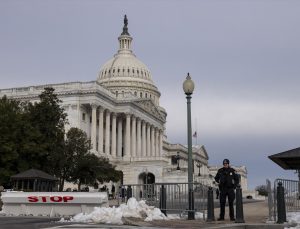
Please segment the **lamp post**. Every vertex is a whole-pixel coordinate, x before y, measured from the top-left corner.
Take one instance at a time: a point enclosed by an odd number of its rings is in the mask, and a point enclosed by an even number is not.
[[[193,184],[193,180],[192,161],[192,138],[191,117],[191,95],[193,94],[194,88],[194,83],[191,79],[191,78],[188,72],[186,79],[183,83],[183,88],[185,95],[186,93],[187,105],[187,129],[188,149],[188,188],[189,192],[188,194],[189,200],[188,219],[190,220],[194,220],[195,218],[194,205]]]
[[[200,171],[201,166],[202,166],[200,162],[199,163],[198,161],[197,166],[199,169],[198,177],[199,176],[200,177],[201,176]]]
[[[178,151],[177,154],[175,157],[176,157],[177,165],[177,170],[180,170],[179,164],[180,156]]]

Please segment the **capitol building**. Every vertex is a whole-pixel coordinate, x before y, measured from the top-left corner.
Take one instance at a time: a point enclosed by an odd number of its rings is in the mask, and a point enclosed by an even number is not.
[[[123,184],[134,184],[170,182],[187,182],[187,157],[187,147],[183,145],[170,143],[167,138],[165,128],[167,112],[160,104],[160,97],[161,93],[153,81],[150,71],[146,65],[136,57],[132,49],[132,37],[128,30],[128,21],[125,15],[123,30],[118,38],[119,46],[117,53],[102,66],[95,81],[85,82],[71,82],[4,89],[0,89],[0,95],[19,100],[32,102],[39,101],[39,96],[43,91],[45,87],[52,87],[61,101],[69,122],[67,130],[71,127],[76,127],[85,131],[91,140],[93,153],[99,156],[107,157],[111,163],[123,172]],[[204,146],[198,145],[193,147],[193,173],[195,182],[201,182],[213,186],[213,179],[216,168],[208,165],[208,154]],[[242,189],[247,190],[247,171],[245,167],[238,167],[238,172],[241,176]]]

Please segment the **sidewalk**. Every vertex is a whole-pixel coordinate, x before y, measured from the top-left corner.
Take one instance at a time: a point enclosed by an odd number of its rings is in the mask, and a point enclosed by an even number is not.
[[[244,215],[245,224],[238,224],[233,222],[229,220],[228,211],[229,211],[227,206],[226,209],[225,221],[216,221],[208,223],[203,220],[188,220],[184,219],[178,220],[157,220],[149,222],[146,222],[135,219],[126,219],[126,223],[142,227],[147,227],[147,226],[151,227],[174,228],[185,228],[189,229],[204,228],[212,228],[210,229],[217,228],[275,228],[277,229],[284,228],[283,225],[273,224],[267,224],[266,222],[268,218],[268,205],[266,201],[257,202],[249,203],[243,205]],[[215,218],[217,219],[219,215],[219,208],[215,208]]]

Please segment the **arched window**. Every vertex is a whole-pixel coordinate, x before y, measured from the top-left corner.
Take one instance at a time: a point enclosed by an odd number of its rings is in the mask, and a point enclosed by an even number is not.
[[[135,90],[134,95],[137,96],[137,92]]]
[[[142,99],[142,92],[140,92],[140,96]]]

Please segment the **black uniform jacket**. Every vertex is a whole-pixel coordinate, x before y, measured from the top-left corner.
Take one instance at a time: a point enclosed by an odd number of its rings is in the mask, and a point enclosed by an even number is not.
[[[228,168],[224,168],[224,167],[219,169],[215,177],[215,180],[218,184],[219,182],[219,187],[220,191],[225,190],[231,189],[235,189],[237,185],[239,182],[239,177],[234,169],[230,167]]]

